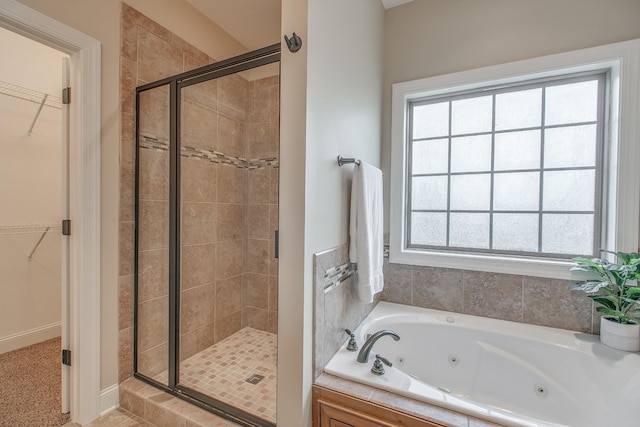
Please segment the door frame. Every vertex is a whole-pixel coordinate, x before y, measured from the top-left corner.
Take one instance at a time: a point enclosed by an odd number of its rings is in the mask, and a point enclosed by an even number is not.
[[[69,258],[70,268],[70,326],[69,341],[72,354],[72,365],[70,369],[70,405],[72,421],[84,425],[100,416],[100,205],[101,59],[101,46],[100,42],[14,0],[0,0],[0,26],[69,54],[71,59],[71,80],[73,101],[70,106],[70,148],[69,167],[70,211],[72,223]]]

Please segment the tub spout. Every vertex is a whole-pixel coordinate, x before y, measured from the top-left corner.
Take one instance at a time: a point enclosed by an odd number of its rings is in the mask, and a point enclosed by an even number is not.
[[[382,330],[375,333],[368,338],[363,345],[357,357],[357,361],[361,363],[367,363],[368,361],[370,352],[373,346],[380,338],[384,336],[389,335],[396,341],[400,340],[400,336],[396,333],[390,330]]]

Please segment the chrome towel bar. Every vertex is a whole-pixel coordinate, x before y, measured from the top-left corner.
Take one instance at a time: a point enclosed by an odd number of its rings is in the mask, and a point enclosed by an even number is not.
[[[360,165],[360,160],[353,158],[347,158],[340,156],[338,156],[337,159],[338,166],[340,166],[340,167],[346,164],[351,164],[355,163],[356,165]]]

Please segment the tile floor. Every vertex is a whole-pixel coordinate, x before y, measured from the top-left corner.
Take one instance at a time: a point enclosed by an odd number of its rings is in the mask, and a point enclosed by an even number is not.
[[[153,427],[152,425],[137,417],[121,409],[116,409],[104,415],[98,419],[87,425],[84,427]],[[78,424],[72,423],[67,423],[61,427],[80,427]]]
[[[276,418],[276,391],[277,335],[246,327],[236,333],[182,362],[180,368],[180,384],[215,398],[275,424]],[[253,375],[264,377],[256,385],[246,381]]]

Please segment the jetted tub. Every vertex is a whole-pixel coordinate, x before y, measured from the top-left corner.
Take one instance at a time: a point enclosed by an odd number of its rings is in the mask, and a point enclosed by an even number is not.
[[[367,364],[356,362],[357,352],[347,351],[345,344],[326,365],[324,372],[507,426],[528,427],[640,427],[640,354],[617,351],[601,344],[597,336],[569,331],[381,302],[354,332],[360,349],[368,335],[384,329],[393,330],[402,338],[397,342],[387,335],[375,342]],[[382,377],[370,372],[376,353],[393,363]]]

